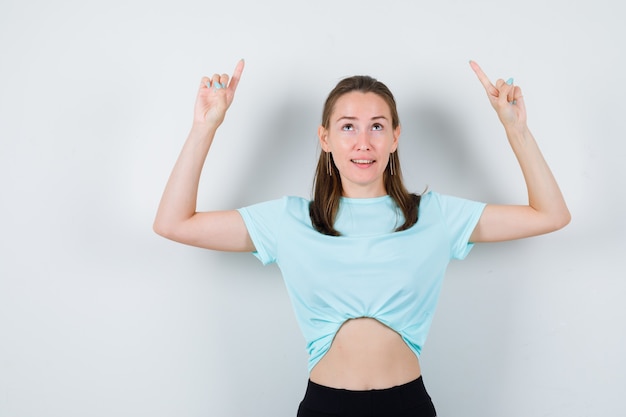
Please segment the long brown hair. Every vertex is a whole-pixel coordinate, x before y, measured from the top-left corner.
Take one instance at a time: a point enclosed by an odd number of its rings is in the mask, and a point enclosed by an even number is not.
[[[314,193],[309,209],[311,221],[316,230],[326,235],[339,236],[340,234],[334,227],[334,222],[338,211],[343,189],[339,172],[334,163],[331,153],[322,151],[319,158],[314,178]],[[330,93],[326,100],[322,115],[322,126],[328,130],[330,126],[330,118],[338,99],[345,94],[354,91],[377,94],[388,104],[392,118],[392,129],[397,128],[400,123],[394,96],[385,84],[369,76],[354,76],[342,79]],[[418,209],[420,198],[418,194],[409,193],[403,183],[401,168],[397,150],[390,155],[389,163],[384,172],[383,179],[385,189],[403,213],[405,222],[396,229],[396,231],[406,230],[413,226],[418,220]]]

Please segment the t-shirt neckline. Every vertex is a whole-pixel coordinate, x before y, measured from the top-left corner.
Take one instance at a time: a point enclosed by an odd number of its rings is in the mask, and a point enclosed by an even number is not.
[[[341,197],[340,200],[342,203],[355,204],[374,204],[391,200],[391,196],[387,195],[377,197],[361,198]]]

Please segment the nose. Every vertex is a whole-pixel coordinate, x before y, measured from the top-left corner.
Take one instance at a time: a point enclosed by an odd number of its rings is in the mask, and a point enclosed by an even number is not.
[[[356,145],[356,149],[359,150],[370,150],[370,139],[368,133],[369,132],[363,132],[358,135]]]

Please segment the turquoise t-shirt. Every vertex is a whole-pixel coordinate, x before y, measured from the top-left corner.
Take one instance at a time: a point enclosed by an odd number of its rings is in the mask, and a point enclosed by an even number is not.
[[[397,227],[404,223],[404,217],[390,196],[362,199],[342,198],[334,227],[342,234],[338,237],[321,234],[313,228],[309,215],[309,201],[299,197],[289,197],[257,204],[239,209],[256,249],[254,254],[265,264],[276,262],[280,268],[298,322],[307,344],[309,372],[329,349],[336,333],[346,320],[362,317],[374,318],[399,333],[415,354],[419,356],[428,333],[439,296],[445,271],[450,259],[464,259],[473,246],[469,238],[485,207],[484,203],[428,192],[421,197],[418,222],[408,230],[393,232]]]

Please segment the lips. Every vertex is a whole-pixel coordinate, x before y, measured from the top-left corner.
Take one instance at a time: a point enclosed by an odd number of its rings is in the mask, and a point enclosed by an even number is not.
[[[352,159],[351,162],[358,164],[370,164],[374,163],[374,160],[362,159]]]

